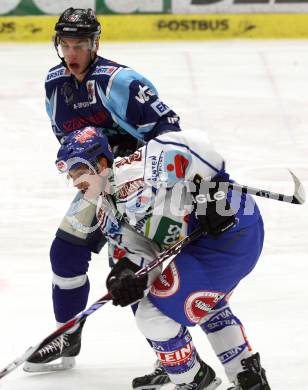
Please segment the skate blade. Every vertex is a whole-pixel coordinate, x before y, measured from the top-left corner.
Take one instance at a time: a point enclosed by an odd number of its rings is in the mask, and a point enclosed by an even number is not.
[[[150,385],[140,386],[133,389],[134,390],[158,390],[170,383],[166,383],[164,384],[154,385]],[[203,390],[214,390],[219,386],[221,385],[222,381],[220,378],[216,378]]]
[[[32,373],[43,372],[60,371],[72,369],[75,365],[75,357],[61,357],[61,362],[57,363],[35,363],[25,362],[23,369],[25,372]]]

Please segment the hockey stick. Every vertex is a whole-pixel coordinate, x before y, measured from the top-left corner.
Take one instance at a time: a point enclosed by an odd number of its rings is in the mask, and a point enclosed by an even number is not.
[[[42,348],[74,327],[75,325],[84,323],[88,316],[92,314],[112,299],[110,293],[107,293],[88,308],[77,316],[63,325],[54,332],[49,335],[43,340],[35,346],[28,349],[19,357],[15,359],[3,369],[0,372],[0,379],[1,379],[13,371],[31,357]],[[196,239],[200,237],[203,233],[202,228],[197,228],[188,236],[168,248],[160,255],[136,273],[136,275],[143,276],[161,264],[166,260],[180,252],[183,248]]]
[[[300,181],[293,172],[289,170],[293,180],[295,188],[293,195],[287,195],[251,187],[242,185],[235,183],[229,183],[228,186],[229,189],[233,189],[239,192],[245,193],[257,196],[280,201],[286,202],[294,204],[305,204],[305,193],[304,188]]]

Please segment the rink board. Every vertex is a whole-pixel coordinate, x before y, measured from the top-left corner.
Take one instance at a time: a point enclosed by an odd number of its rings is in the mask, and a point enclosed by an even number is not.
[[[266,39],[303,39],[308,38],[308,14],[214,14],[166,15],[158,14],[154,15],[109,15],[99,16],[103,31],[102,36],[105,41],[148,41],[171,40],[200,40],[245,38]],[[46,42],[52,39],[54,26],[58,18],[57,16],[5,16],[0,18],[0,42]]]

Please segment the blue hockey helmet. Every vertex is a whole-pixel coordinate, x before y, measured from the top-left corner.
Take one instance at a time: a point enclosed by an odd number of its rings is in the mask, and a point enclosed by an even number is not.
[[[102,129],[89,126],[79,130],[75,130],[66,137],[57,154],[56,166],[60,172],[67,172],[71,169],[73,169],[83,164],[90,166],[95,169],[99,158],[101,156],[106,158],[110,167],[112,165],[114,157],[107,138],[103,133]]]

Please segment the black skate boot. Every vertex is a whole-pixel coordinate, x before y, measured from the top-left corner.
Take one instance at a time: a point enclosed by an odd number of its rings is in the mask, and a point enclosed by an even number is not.
[[[171,382],[168,376],[168,375],[159,361],[158,360],[155,369],[151,374],[145,375],[144,376],[133,379],[132,384],[133,389],[138,390],[158,390],[164,385]]]
[[[35,355],[28,359],[23,367],[24,371],[31,372],[41,372],[63,370],[73,368],[75,364],[75,357],[79,354],[81,347],[81,338],[82,330],[84,323],[82,323],[73,333],[65,334],[61,335],[51,342],[44,347],[37,351]],[[60,358],[61,358],[61,362],[54,364],[46,364]]]
[[[234,387],[231,387],[227,390],[271,390],[266,377],[265,371],[261,366],[259,353],[256,353],[248,358],[241,361],[242,367],[243,365],[244,370],[237,375],[237,379],[236,383]]]
[[[199,359],[198,359],[200,363],[201,366],[199,370],[195,376],[193,382],[186,384],[177,385],[174,389],[175,390],[213,390],[217,388],[222,382],[219,378],[217,378],[215,373],[213,369],[205,363]]]

